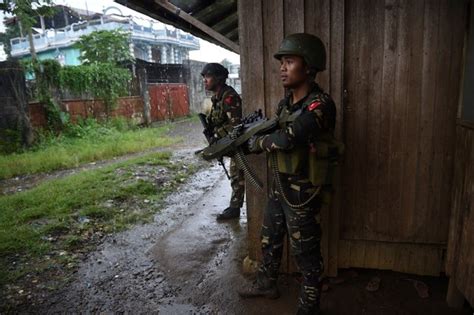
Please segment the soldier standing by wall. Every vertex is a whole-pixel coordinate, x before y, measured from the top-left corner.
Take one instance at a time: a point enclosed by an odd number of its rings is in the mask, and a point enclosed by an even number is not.
[[[206,90],[213,92],[212,100],[212,107],[208,119],[209,122],[214,129],[213,131],[219,138],[227,135],[232,130],[234,126],[240,123],[242,116],[242,110],[241,99],[237,92],[230,86],[225,83],[228,76],[228,69],[217,63],[210,63],[205,65],[201,73]],[[230,177],[232,193],[229,207],[225,209],[222,213],[217,216],[217,220],[225,220],[239,218],[240,214],[240,209],[243,204],[245,189],[245,180],[243,171],[238,168],[235,161],[231,157],[230,166]]]
[[[334,138],[336,110],[334,103],[328,94],[324,93],[314,81],[318,72],[325,70],[326,56],[324,45],[318,37],[308,34],[300,33],[286,37],[274,57],[280,61],[280,74],[283,85],[289,93],[278,105],[279,128],[271,134],[252,137],[248,144],[250,152],[257,153],[265,151],[269,153],[269,159],[273,175],[268,202],[265,210],[261,241],[263,260],[257,273],[257,280],[253,287],[239,292],[242,298],[259,297],[278,298],[277,278],[282,255],[284,234],[288,234],[290,241],[291,251],[302,274],[303,280],[298,306],[298,314],[319,314],[320,294],[320,280],[323,270],[323,262],[320,250],[321,229],[320,224],[320,208],[330,202],[332,174],[337,161],[340,146]]]

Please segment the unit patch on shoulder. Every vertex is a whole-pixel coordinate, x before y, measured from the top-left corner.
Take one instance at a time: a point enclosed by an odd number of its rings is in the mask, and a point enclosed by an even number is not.
[[[228,105],[231,105],[233,100],[233,97],[232,96],[228,96],[224,99],[224,103]]]
[[[321,105],[322,103],[318,101],[316,101],[312,103],[308,106],[308,110],[311,111],[312,111]]]

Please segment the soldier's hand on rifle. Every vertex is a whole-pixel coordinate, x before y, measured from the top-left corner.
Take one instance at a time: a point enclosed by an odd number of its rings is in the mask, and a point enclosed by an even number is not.
[[[262,137],[260,136],[253,136],[248,140],[247,147],[249,153],[261,153],[263,150],[261,146]]]

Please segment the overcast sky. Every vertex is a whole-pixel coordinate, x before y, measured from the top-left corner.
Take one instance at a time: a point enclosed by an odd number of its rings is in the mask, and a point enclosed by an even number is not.
[[[117,7],[118,9],[109,10],[108,13],[115,13],[119,14],[121,10],[122,15],[131,15],[145,19],[150,19],[149,17],[130,9],[111,0],[55,0],[55,3],[88,10],[96,12],[103,12],[104,9],[111,7]],[[229,60],[233,63],[240,63],[240,56],[234,53],[221,47],[200,39],[200,43],[201,49],[198,51],[190,51],[190,58],[196,60],[208,62],[220,62],[225,58]],[[4,31],[3,21],[0,25],[0,32]],[[3,20],[4,14],[0,10],[0,16],[2,22]]]

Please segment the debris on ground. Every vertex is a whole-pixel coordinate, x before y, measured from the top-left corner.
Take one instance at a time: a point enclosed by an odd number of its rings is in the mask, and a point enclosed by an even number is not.
[[[367,291],[372,292],[378,291],[380,287],[380,283],[381,281],[380,277],[374,276],[376,277],[372,277],[368,283],[367,282],[366,289]]]
[[[403,280],[408,281],[412,283],[417,293],[420,298],[425,299],[429,297],[429,286],[422,281],[408,278]]]

